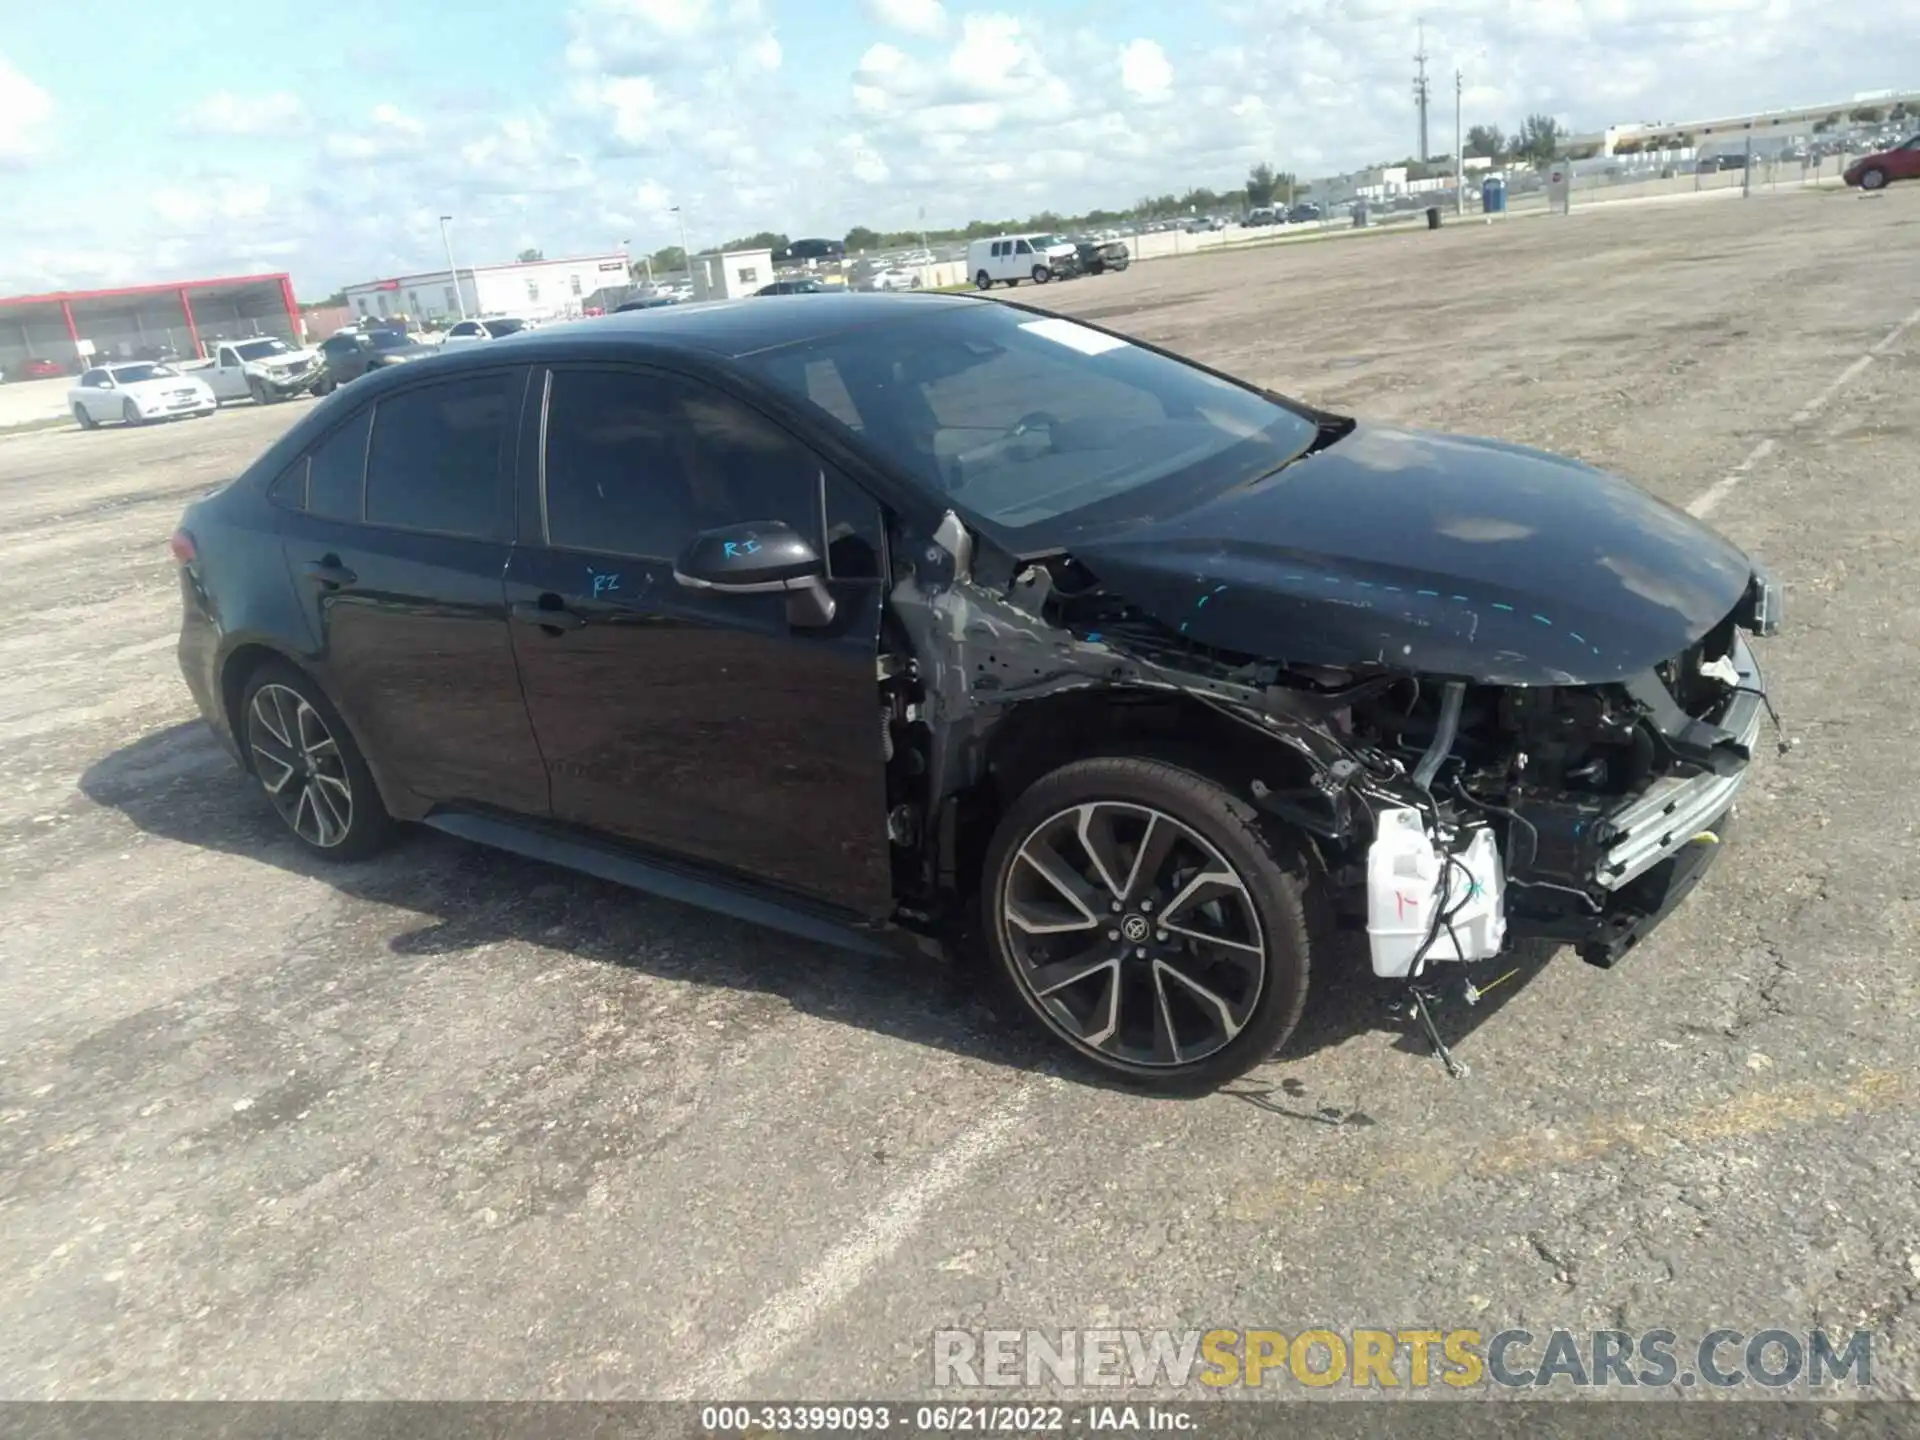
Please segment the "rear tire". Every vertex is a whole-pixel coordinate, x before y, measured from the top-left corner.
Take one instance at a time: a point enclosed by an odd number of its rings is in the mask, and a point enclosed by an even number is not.
[[[982,928],[994,978],[1054,1040],[1108,1080],[1164,1095],[1203,1095],[1266,1061],[1292,1032],[1305,1002],[1310,958],[1304,858],[1275,848],[1252,808],[1200,774],[1165,762],[1133,757],[1097,757],[1068,764],[1040,779],[1010,806],[991,840],[982,873]]]
[[[307,853],[331,861],[353,861],[372,855],[389,842],[394,827],[357,745],[335,708],[313,680],[287,662],[269,661],[249,675],[243,692],[236,729],[247,763],[275,811]]]
[[[99,424],[81,404],[75,404],[72,408],[72,412],[79,427],[84,430],[94,430],[99,428]]]

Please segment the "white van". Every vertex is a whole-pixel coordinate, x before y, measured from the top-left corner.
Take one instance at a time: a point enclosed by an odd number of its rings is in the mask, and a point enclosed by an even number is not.
[[[967,269],[975,284],[983,291],[998,281],[1012,286],[1029,279],[1036,283],[1046,283],[1058,273],[1070,273],[1076,254],[1075,246],[1062,236],[1042,234],[1004,236],[974,240],[968,246]]]

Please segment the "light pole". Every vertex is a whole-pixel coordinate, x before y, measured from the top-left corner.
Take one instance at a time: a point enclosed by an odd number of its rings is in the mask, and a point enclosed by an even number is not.
[[[681,206],[675,205],[670,209],[677,219],[682,246],[683,260],[687,274],[688,284],[692,283],[692,256],[688,243],[685,216]]]
[[[467,318],[464,302],[464,295],[457,269],[455,265],[448,228],[452,215],[440,215],[439,220],[445,251],[448,260],[450,280],[454,289],[459,317],[463,320]]]
[[[1455,77],[1455,117],[1456,209],[1456,215],[1464,215],[1464,162],[1462,128],[1462,111],[1463,77],[1461,69],[1456,68]]]

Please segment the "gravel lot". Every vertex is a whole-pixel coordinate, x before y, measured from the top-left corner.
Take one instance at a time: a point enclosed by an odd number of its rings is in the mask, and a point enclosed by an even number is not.
[[[245,407],[168,428],[0,439],[0,845],[0,1393],[10,1397],[900,1397],[929,1391],[935,1327],[1651,1327],[1872,1328],[1882,1389],[1920,1391],[1920,1187],[1915,1186],[1920,915],[1914,675],[1920,675],[1920,186],[1870,200],[1834,193],[1639,207],[1165,263],[1017,295],[1139,334],[1340,409],[1570,450],[1684,504],[1712,491],[1713,518],[1789,583],[1788,632],[1761,651],[1797,752],[1765,758],[1743,801],[1740,839],[1680,914],[1611,974],[1562,957],[1481,1009],[1442,1012],[1473,1077],[1457,1083],[1355,983],[1324,985],[1286,1053],[1227,1096],[1153,1103],[1060,1079],[940,969],[864,962],[428,834],[348,870],[308,866],[195,720],[172,654],[179,602],[164,542],[183,503],[255,454],[298,410]]]

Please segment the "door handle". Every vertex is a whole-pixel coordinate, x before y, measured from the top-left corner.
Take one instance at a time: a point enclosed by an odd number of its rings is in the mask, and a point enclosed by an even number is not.
[[[317,561],[308,562],[302,569],[307,578],[326,588],[338,588],[354,584],[357,579],[355,572],[348,568],[334,555],[328,555]]]
[[[538,627],[555,633],[575,631],[586,625],[586,617],[559,605],[549,606],[534,602],[512,602],[509,608],[510,617],[516,622]]]

